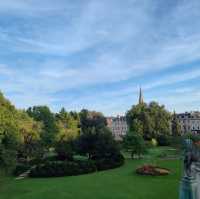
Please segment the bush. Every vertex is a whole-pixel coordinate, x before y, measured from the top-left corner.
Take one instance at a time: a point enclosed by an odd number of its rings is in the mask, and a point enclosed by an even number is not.
[[[124,157],[120,154],[116,154],[111,157],[109,158],[104,158],[95,160],[95,163],[98,171],[106,170],[116,168],[123,165],[124,163]]]
[[[166,135],[159,135],[157,138],[158,145],[161,146],[169,146],[170,144],[170,137]]]
[[[177,137],[172,137],[171,142],[171,146],[175,148],[180,150],[181,148],[182,150],[183,144],[183,139],[184,141],[183,137],[179,136],[175,136]]]
[[[1,169],[4,173],[8,174],[12,174],[12,173],[16,166],[16,151],[14,150],[6,149],[0,146],[0,171]]]
[[[51,177],[70,176],[83,174],[90,173],[96,171],[96,167],[92,160],[90,161],[86,160],[82,161],[78,160],[80,161],[72,161],[74,162],[66,161],[58,161],[46,162],[45,164],[41,164],[32,169],[31,168],[30,177]]]
[[[23,173],[29,170],[30,169],[30,165],[26,164],[17,164],[15,169],[13,173],[15,176],[18,176]]]
[[[158,144],[156,139],[154,138],[150,139],[152,140],[145,141],[145,144],[147,148],[153,148],[157,146]]]
[[[66,160],[73,161],[74,149],[74,144],[73,140],[68,140],[70,141],[63,141],[57,142],[55,147],[55,151],[57,154],[59,159],[62,160]]]
[[[123,139],[124,147],[127,151],[130,151],[132,160],[136,155],[136,157],[141,158],[147,151],[146,145],[144,140],[142,136],[138,134],[136,134],[133,132],[128,132],[124,137]]]
[[[124,157],[119,153],[117,154],[112,154],[112,156],[110,156],[98,159],[92,160],[85,160],[65,161],[47,161],[42,163],[44,164],[40,164],[31,169],[29,176],[32,177],[53,177],[68,176],[72,176],[90,173],[95,172],[96,170],[100,171],[110,169],[116,168],[124,164]]]
[[[156,147],[158,143],[157,144],[157,140],[153,138],[151,141],[152,146],[155,147]]]
[[[76,162],[79,166],[79,171],[82,173],[91,173],[97,170],[96,166],[94,162],[95,161],[90,160],[84,161],[86,160],[82,161],[84,160],[77,160]]]

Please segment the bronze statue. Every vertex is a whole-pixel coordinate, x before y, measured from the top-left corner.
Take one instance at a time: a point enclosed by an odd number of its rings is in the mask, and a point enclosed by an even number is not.
[[[192,140],[188,139],[186,140],[185,141],[185,147],[186,145],[185,149],[184,164],[184,172],[186,177],[193,177],[194,175],[192,169],[192,165],[193,163],[198,161],[198,157],[195,151],[195,148],[192,142]]]

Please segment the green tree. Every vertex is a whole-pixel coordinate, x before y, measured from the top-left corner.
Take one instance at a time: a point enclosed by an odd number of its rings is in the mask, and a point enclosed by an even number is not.
[[[67,160],[72,161],[73,159],[74,151],[75,153],[74,141],[72,138],[71,140],[69,139],[67,140],[61,140],[58,142],[57,142],[55,146],[55,150],[57,154],[59,159],[62,160]]]
[[[90,128],[92,128],[97,131],[101,129],[105,129],[107,128],[106,126],[107,124],[106,119],[103,115],[102,113],[93,111],[89,111],[85,109],[83,109],[80,113],[80,119],[81,133],[86,133],[92,129]]]
[[[93,156],[93,159],[99,159],[108,158],[112,159],[112,155],[113,156],[120,154],[120,149],[119,144],[115,141],[113,136],[111,132],[109,131],[105,131],[103,132],[99,132],[96,137],[95,148]]]
[[[141,104],[135,105],[128,111],[126,115],[129,126],[131,131],[135,132],[135,121],[137,121],[137,123],[141,125],[140,129],[140,134],[142,134],[145,139],[149,139],[156,138],[158,135],[163,134],[168,135],[171,133],[170,126],[171,117],[170,113],[166,110],[164,106],[160,106],[157,102],[152,102],[148,104],[143,103]]]
[[[137,134],[142,135],[143,135],[143,125],[141,121],[137,119],[133,119],[131,126],[131,131]]]
[[[37,157],[39,155],[43,155],[41,153],[41,149],[40,147],[40,152],[38,155],[38,147],[40,146],[40,138],[42,131],[42,123],[36,121],[32,118],[28,116],[28,114],[24,111],[18,111],[18,124],[20,133],[21,141],[22,144],[20,146],[18,151],[20,156],[24,158],[28,161],[33,158]]]
[[[6,99],[4,97],[2,93],[0,93],[0,167],[8,172],[13,169],[16,163],[17,151],[17,149],[20,143],[20,134],[17,121],[17,111],[13,105]]]
[[[90,159],[91,159],[93,154],[95,153],[96,143],[97,138],[97,134],[95,130],[95,128],[88,128],[87,132],[83,133],[82,132],[80,136],[76,141],[76,152],[81,155],[87,156],[89,160]]]
[[[58,132],[58,128],[56,124],[56,120],[55,116],[50,110],[47,106],[36,106],[28,108],[27,112],[29,116],[35,119],[35,120],[43,123],[43,130],[41,134],[41,139],[44,145],[47,149],[53,146],[55,142],[56,136]]]
[[[154,118],[153,119],[154,125],[154,136],[156,136],[160,134],[169,135],[171,134],[170,124],[171,120],[171,114],[167,111],[163,105],[160,106],[157,102],[151,102],[149,105],[149,109],[150,117]]]
[[[82,155],[86,155],[89,159],[97,160],[95,159],[111,158],[116,154],[120,154],[120,152],[118,144],[114,139],[110,131],[109,130],[101,129],[95,130],[95,128],[90,128],[90,129],[87,133],[81,134],[78,140],[77,141],[76,146],[78,154]]]
[[[79,118],[75,116],[70,113],[66,112],[66,111],[63,107],[60,112],[57,114],[56,115],[56,122],[58,129],[58,133],[56,137],[56,141],[58,142],[61,141],[65,141],[69,140],[74,139],[80,134],[80,130],[79,126],[80,126],[79,122]]]
[[[142,136],[133,132],[130,132],[126,134],[123,139],[123,146],[125,150],[126,148],[126,151],[130,152],[132,160],[136,155],[139,158],[141,158],[142,155],[146,153],[146,148],[144,140]]]
[[[78,149],[78,153],[82,155],[87,155],[89,159],[94,159],[108,156],[115,152],[120,154],[118,147],[118,146],[112,135],[110,131],[107,127],[106,119],[103,115],[103,114],[98,112],[85,110],[81,110],[80,115],[81,133],[77,143]]]

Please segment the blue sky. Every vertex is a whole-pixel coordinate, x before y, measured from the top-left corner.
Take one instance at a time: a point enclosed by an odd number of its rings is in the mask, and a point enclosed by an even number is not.
[[[49,105],[53,111],[57,111],[63,106],[68,110],[78,110],[85,108],[101,111],[107,115],[124,114],[133,104],[137,103],[139,86],[142,86],[146,103],[154,100],[166,106],[171,112],[174,108],[178,112],[194,110],[200,110],[200,0],[194,0],[85,0],[8,0],[0,2],[0,89],[18,108],[26,108],[33,105]]]

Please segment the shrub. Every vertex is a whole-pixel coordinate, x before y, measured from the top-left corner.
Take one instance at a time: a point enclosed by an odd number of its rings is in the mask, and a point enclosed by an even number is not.
[[[56,143],[55,150],[57,154],[59,159],[62,160],[66,160],[73,161],[74,149],[74,144],[73,140],[70,140],[66,141],[60,141]]]
[[[52,156],[47,156],[43,158],[42,162],[46,162],[57,161],[59,160],[59,157],[56,155],[50,155]]]
[[[17,164],[15,169],[13,173],[15,176],[18,176],[23,173],[30,169],[30,165],[26,164]]]
[[[175,136],[177,137],[172,137],[171,141],[170,145],[171,143],[171,146],[175,148],[180,150],[181,148],[182,150],[183,144],[183,137],[179,136]]]
[[[15,168],[16,166],[16,151],[14,150],[6,149],[0,146],[0,170],[4,170],[2,171],[7,174],[11,174]]]
[[[130,151],[132,159],[136,156],[139,158],[143,157],[141,156],[143,155],[147,152],[145,142],[142,136],[138,134],[136,134],[133,132],[128,132],[124,137],[123,139],[124,147],[127,151]]]
[[[46,164],[44,163],[55,161],[59,161],[60,160],[58,156],[54,154],[53,155],[49,155],[45,157],[41,158],[35,158],[29,161],[29,164],[33,166],[41,164]]]
[[[95,165],[96,163],[97,170],[102,171],[100,170],[104,170],[116,168],[123,165],[124,163],[124,157],[119,153],[120,154],[115,154],[111,157],[103,158],[95,160]]]
[[[152,140],[145,141],[145,144],[146,148],[153,148],[157,146],[158,144],[157,140],[154,138],[150,139]]]
[[[155,147],[156,147],[158,143],[157,144],[157,140],[153,138],[151,141],[152,146]]]
[[[96,171],[96,167],[92,160],[90,161],[86,160],[82,161],[78,160],[80,161],[72,161],[74,162],[66,161],[58,161],[46,162],[45,164],[41,164],[32,169],[31,168],[30,177],[51,177],[70,176],[83,174],[90,173]]]
[[[170,137],[166,135],[159,135],[157,138],[158,145],[161,146],[169,146],[170,144]]]
[[[82,161],[84,160],[78,160],[75,162],[79,165],[79,169],[80,173],[90,173],[96,171],[97,169],[95,164],[94,161],[90,160],[84,161],[86,160]]]

